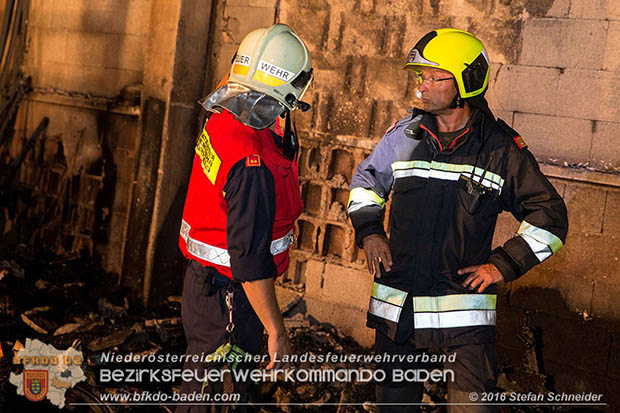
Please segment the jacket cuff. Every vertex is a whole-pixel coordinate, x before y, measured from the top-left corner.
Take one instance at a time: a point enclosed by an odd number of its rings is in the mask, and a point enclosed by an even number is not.
[[[370,223],[360,226],[358,229],[357,227],[355,232],[356,236],[356,242],[357,246],[361,249],[363,248],[363,240],[366,236],[374,234],[378,234],[387,237],[385,232],[381,223]]]
[[[236,257],[231,257],[230,260],[231,269],[233,280],[243,282],[271,278],[275,277],[277,274],[277,269],[271,253],[266,253],[248,256]]]
[[[492,251],[488,261],[497,267],[506,282],[514,281],[522,275],[518,265],[506,251],[503,247],[499,247]]]
[[[355,237],[356,243],[359,248],[362,248],[362,240],[367,236],[373,234],[378,234],[386,236],[382,221],[383,211],[378,206],[374,207],[369,206],[360,209],[354,212],[349,214],[352,223],[355,230]]]

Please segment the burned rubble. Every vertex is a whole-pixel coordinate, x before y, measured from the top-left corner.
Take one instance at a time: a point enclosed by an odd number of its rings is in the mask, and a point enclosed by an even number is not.
[[[72,254],[66,257],[57,257],[41,255],[35,257],[22,255],[5,259],[0,265],[3,276],[0,282],[1,311],[0,318],[0,339],[4,356],[0,364],[0,373],[3,383],[0,392],[0,404],[11,411],[19,406],[33,406],[25,398],[16,395],[15,388],[7,379],[10,372],[18,371],[22,367],[13,363],[13,354],[23,346],[26,339],[38,339],[59,349],[73,347],[83,352],[85,371],[90,380],[67,392],[67,409],[71,410],[70,400],[87,400],[92,403],[97,401],[96,391],[106,390],[96,387],[95,367],[97,354],[104,350],[114,349],[118,351],[183,353],[185,345],[181,325],[178,321],[176,328],[169,331],[167,319],[178,319],[180,315],[180,305],[178,301],[171,301],[154,311],[145,311],[139,301],[128,299],[127,291],[118,285],[116,277],[103,271],[89,257]],[[48,404],[51,412],[58,409]],[[42,402],[37,408],[45,408]]]
[[[139,302],[127,298],[127,291],[118,286],[115,276],[103,272],[88,256],[74,256],[68,257],[15,257],[2,260],[2,278],[0,282],[0,320],[3,357],[0,363],[0,374],[3,384],[0,390],[0,404],[8,411],[22,407],[27,408],[33,405],[24,398],[16,395],[15,388],[7,379],[9,373],[19,370],[21,366],[13,364],[13,355],[23,344],[27,338],[36,338],[59,349],[74,347],[83,352],[85,359],[84,365],[88,380],[67,392],[67,411],[82,411],[74,403],[99,403],[97,392],[138,392],[142,390],[171,390],[155,383],[142,383],[138,385],[121,384],[116,387],[103,387],[97,381],[97,370],[101,364],[101,352],[108,351],[118,354],[184,354],[185,343],[180,316],[180,297],[171,297],[155,311],[146,311]],[[372,383],[288,383],[275,381],[263,383],[261,390],[262,412],[316,411],[353,412],[370,411],[375,390]],[[332,325],[319,323],[300,312],[304,301],[298,297],[283,308],[295,353],[326,354],[364,354],[368,351],[340,333]],[[361,365],[293,363],[293,368],[371,368],[371,365]],[[147,409],[134,406],[92,406],[94,411],[146,411]],[[38,411],[47,411],[44,403],[37,406]],[[170,411],[171,407],[162,405],[159,411]],[[158,364],[157,368],[178,367]],[[50,411],[58,411],[53,406],[47,405]],[[152,405],[148,411],[154,411]]]

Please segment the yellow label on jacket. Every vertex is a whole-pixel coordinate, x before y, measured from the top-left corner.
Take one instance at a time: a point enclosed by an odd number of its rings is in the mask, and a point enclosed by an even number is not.
[[[216,153],[210,142],[210,137],[204,128],[198,140],[195,150],[196,154],[200,157],[203,171],[211,183],[214,185],[216,180],[219,169],[221,165],[221,160]]]

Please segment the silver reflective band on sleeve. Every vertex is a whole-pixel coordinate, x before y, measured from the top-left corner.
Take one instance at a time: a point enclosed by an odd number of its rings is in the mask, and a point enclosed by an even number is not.
[[[182,220],[180,235],[185,240],[187,249],[191,254],[208,262],[221,266],[230,267],[230,257],[226,249],[219,248],[193,239],[188,235],[191,227],[188,223]],[[293,230],[291,230],[283,237],[272,241],[270,247],[271,254],[275,256],[285,251],[293,244],[294,240]]]
[[[283,237],[272,241],[270,247],[270,251],[272,255],[276,255],[281,253],[287,250],[294,242],[294,233],[292,229]]]
[[[349,214],[367,206],[377,206],[381,208],[385,207],[385,200],[376,193],[369,189],[358,187],[351,190],[348,202],[348,212]]]
[[[414,312],[443,312],[459,310],[494,310],[496,307],[496,294],[451,294],[453,295],[435,296],[421,296],[413,297]]]
[[[468,311],[435,312],[423,313],[414,313],[414,329],[443,328],[450,328],[492,325],[496,325],[496,314],[495,310],[472,310]]]
[[[379,300],[371,296],[369,308],[368,312],[374,315],[388,320],[397,323],[399,319],[402,307]]]
[[[182,219],[182,223],[180,233],[181,237],[185,240],[188,252],[197,257],[214,264],[226,267],[230,267],[230,258],[227,250],[204,243],[193,239],[188,235],[191,228],[189,224]]]
[[[550,232],[535,226],[523,220],[517,234],[524,239],[532,251],[538,259],[541,262],[550,257],[554,253],[558,251],[563,245],[562,241],[556,236]]]

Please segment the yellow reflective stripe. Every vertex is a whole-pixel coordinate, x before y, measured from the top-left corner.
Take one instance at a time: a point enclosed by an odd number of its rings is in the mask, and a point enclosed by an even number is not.
[[[455,164],[445,163],[433,161],[430,166],[432,170],[436,170],[461,174],[470,174],[474,169],[473,165],[461,164]],[[476,166],[474,174],[474,179],[479,182],[483,174],[485,179],[483,180],[493,182],[499,186],[503,186],[504,180],[502,177],[489,171],[487,171],[485,175],[484,173],[484,169]]]
[[[373,204],[379,205],[382,209],[385,205],[385,200],[382,198],[375,192],[369,189],[358,187],[351,190],[348,202],[348,206],[349,208],[352,202],[364,204],[361,206],[365,206]]]
[[[459,310],[494,310],[496,307],[496,294],[453,294],[455,295],[413,297],[414,312],[443,312]]]
[[[471,310],[469,311],[436,312],[418,313],[414,313],[414,329],[423,329],[432,328],[436,329],[443,328],[453,328],[492,325],[496,324],[496,310]]]
[[[538,241],[531,237],[523,234],[518,235],[524,240],[540,262],[542,262],[548,258],[552,255],[552,251],[550,247],[546,244]]]
[[[504,180],[501,176],[496,174],[489,171],[487,171],[485,175],[483,169],[476,167],[474,175],[474,180],[479,181],[484,173],[484,177],[484,181],[490,181],[500,186],[503,186]],[[468,165],[464,173],[470,173],[473,168]]]
[[[380,317],[396,323],[398,322],[402,309],[401,307],[385,302],[378,300],[371,296],[369,308],[368,312],[378,317]]]
[[[407,292],[375,282],[373,284],[372,297],[383,301],[389,303],[402,307],[404,303],[407,296]]]
[[[428,178],[430,175],[430,170],[426,169],[420,169],[417,168],[413,169],[397,170],[393,172],[394,179],[395,179],[407,177],[411,176],[415,176],[424,178]]]
[[[455,164],[445,163],[433,161],[431,164],[431,169],[457,173],[471,173],[474,168],[473,165],[461,164]],[[504,181],[502,177],[489,171],[487,171],[484,178],[501,186]],[[474,174],[477,177],[481,177],[484,173],[484,169],[477,167]]]
[[[209,135],[204,128],[195,147],[195,152],[200,158],[203,171],[206,176],[213,185],[215,185],[218,172],[221,165],[221,160],[215,151],[211,144]]]
[[[520,235],[524,235],[530,237],[539,242],[547,245],[551,249],[552,253],[556,253],[563,245],[562,241],[556,236],[552,233],[546,230],[537,227],[525,221],[524,220],[521,224],[517,233]]]

